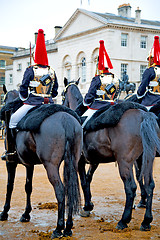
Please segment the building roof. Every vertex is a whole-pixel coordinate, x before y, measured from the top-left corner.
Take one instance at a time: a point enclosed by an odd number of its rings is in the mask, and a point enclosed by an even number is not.
[[[143,28],[151,30],[152,28],[155,32],[155,29],[158,33],[160,30],[160,21],[159,21],[140,19],[140,23],[138,23],[136,22],[136,18],[130,17],[126,17],[110,13],[102,13],[90,11],[83,9],[78,8],[73,14],[62,28],[57,34],[55,37],[55,40],[57,40],[61,38],[61,36],[70,25],[76,18],[78,14],[83,14],[96,20],[101,23],[105,26],[106,25],[111,24],[119,26],[125,26],[139,28]]]

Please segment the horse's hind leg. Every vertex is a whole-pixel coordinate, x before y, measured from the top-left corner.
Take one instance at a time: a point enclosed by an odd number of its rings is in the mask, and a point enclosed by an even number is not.
[[[145,185],[144,183],[145,190],[147,194],[146,210],[145,214],[144,219],[141,225],[140,230],[145,231],[147,231],[151,229],[150,223],[151,223],[153,219],[152,212],[152,205],[153,191],[155,186],[152,174],[152,170],[149,170],[149,168],[146,170],[148,170],[148,174],[145,174],[144,177],[144,181]]]
[[[147,195],[145,189],[142,177],[140,176],[142,164],[142,154],[136,161],[135,165],[136,177],[139,184],[140,189],[141,193],[141,198],[137,206],[139,208],[145,208],[146,206],[146,199]]]
[[[136,195],[136,189],[137,187],[135,183],[133,175],[133,171],[132,171],[131,166],[129,171],[129,166],[127,166],[126,169],[124,165],[119,165],[119,169],[121,178],[123,181],[125,189],[126,197],[126,202],[124,211],[121,219],[118,223],[116,228],[121,230],[128,227],[127,225],[131,220],[132,213],[132,209],[134,201],[134,199]]]
[[[52,239],[60,237],[64,234],[62,234],[62,230],[63,230],[65,225],[64,221],[65,207],[65,193],[64,186],[60,178],[59,173],[59,166],[55,166],[50,162],[48,162],[44,164],[45,167],[47,172],[48,178],[50,182],[54,188],[55,193],[58,203],[58,215],[57,226],[55,230],[54,230],[52,235]]]
[[[30,213],[32,209],[31,205],[31,201],[32,185],[32,180],[33,176],[34,166],[30,166],[28,167],[27,165],[26,170],[26,178],[25,189],[27,197],[26,202],[26,207],[25,211],[22,216],[20,220],[22,222],[29,222],[30,220]]]
[[[3,221],[8,219],[8,212],[10,208],[11,197],[12,195],[14,184],[15,175],[16,171],[17,163],[12,163],[6,162],[6,166],[8,175],[8,179],[7,188],[6,199],[5,203],[4,208],[0,215],[0,221]]]
[[[81,183],[82,188],[84,196],[85,205],[84,206],[83,211],[81,211],[81,217],[82,215],[84,217],[89,216],[91,210],[92,211],[94,206],[92,202],[91,201],[91,193],[90,186],[92,179],[94,173],[98,166],[98,164],[90,165],[89,169],[86,175],[85,165],[86,165],[84,156],[82,155],[80,160],[79,163],[78,167]]]

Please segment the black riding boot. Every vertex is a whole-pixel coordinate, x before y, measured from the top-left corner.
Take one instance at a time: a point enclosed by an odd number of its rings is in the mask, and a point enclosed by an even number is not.
[[[83,105],[83,102],[81,102],[77,107],[75,110],[76,113],[80,116],[82,116],[88,109],[88,107]]]
[[[1,159],[9,162],[16,162],[17,160],[17,155],[15,143],[16,143],[15,138],[16,140],[16,135],[17,131],[16,128],[12,128],[14,129],[8,129],[6,136],[5,142],[6,146],[6,151],[1,157]]]

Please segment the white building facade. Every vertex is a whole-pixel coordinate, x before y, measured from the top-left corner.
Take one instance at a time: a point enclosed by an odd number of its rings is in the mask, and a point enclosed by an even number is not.
[[[49,64],[55,69],[59,84],[59,94],[56,101],[61,104],[61,93],[64,88],[63,81],[65,77],[70,80],[77,80],[80,76],[80,89],[83,95],[87,93],[91,80],[95,76],[97,59],[99,51],[99,41],[104,40],[105,47],[113,66],[112,72],[121,78],[124,70],[126,70],[129,77],[129,81],[137,83],[137,87],[139,85],[141,78],[143,72],[147,66],[147,57],[150,50],[153,45],[154,37],[156,35],[160,36],[160,22],[155,21],[143,20],[140,18],[141,10],[137,9],[135,12],[135,18],[131,18],[131,6],[128,4],[124,4],[118,7],[118,15],[107,13],[97,13],[78,8],[63,27],[59,28],[51,44],[50,41],[45,42],[48,55]],[[16,52],[13,58],[13,69],[6,70],[6,84],[8,91],[15,88],[17,89],[22,80],[25,69],[30,63],[30,54],[29,49]],[[9,76],[12,70],[13,82],[9,83]]]

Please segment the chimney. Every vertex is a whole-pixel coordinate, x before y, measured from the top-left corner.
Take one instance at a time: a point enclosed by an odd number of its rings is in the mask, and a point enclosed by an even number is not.
[[[127,4],[123,4],[118,7],[118,15],[129,18],[131,17],[131,7],[129,3]]]
[[[60,26],[56,26],[54,27],[55,29],[55,37],[59,31],[60,31],[62,27]]]
[[[141,11],[138,6],[136,11],[135,9],[135,23],[140,24],[141,22],[141,17],[140,19]]]
[[[38,33],[39,32],[35,32],[35,44],[36,44]]]
[[[38,32],[33,33],[35,34],[35,44],[36,44],[38,33]],[[45,39],[45,35],[44,33],[44,37]]]

